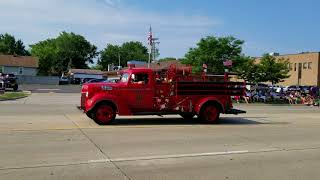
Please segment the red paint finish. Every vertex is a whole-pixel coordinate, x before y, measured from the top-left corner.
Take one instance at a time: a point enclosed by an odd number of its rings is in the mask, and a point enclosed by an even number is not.
[[[210,80],[210,77],[203,74],[197,75],[192,74],[191,68],[185,68],[179,69],[171,65],[169,69],[130,68],[121,72],[122,77],[118,83],[93,83],[83,85],[81,92],[81,108],[88,114],[95,112],[95,116],[88,116],[96,118],[95,120],[102,121],[106,124],[113,118],[110,114],[116,113],[120,115],[163,114],[172,114],[191,113],[199,116],[204,106],[211,104],[212,106],[208,106],[204,111],[208,121],[214,120],[219,114],[225,112],[232,107],[231,96],[242,96],[245,88],[244,83],[240,83],[224,81],[224,77],[214,81]],[[101,106],[101,104],[110,104],[113,106]],[[95,109],[99,106],[98,110]]]

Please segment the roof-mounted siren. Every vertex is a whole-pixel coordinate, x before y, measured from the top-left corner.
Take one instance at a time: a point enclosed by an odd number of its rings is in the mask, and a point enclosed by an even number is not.
[[[135,63],[133,62],[128,61],[127,64],[127,65],[129,68],[130,69],[135,68]]]

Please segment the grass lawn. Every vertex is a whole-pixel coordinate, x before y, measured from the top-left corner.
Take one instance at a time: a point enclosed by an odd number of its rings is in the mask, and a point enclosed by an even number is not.
[[[28,93],[22,92],[5,92],[4,94],[0,94],[0,100],[10,100],[20,98],[29,96],[28,95]]]

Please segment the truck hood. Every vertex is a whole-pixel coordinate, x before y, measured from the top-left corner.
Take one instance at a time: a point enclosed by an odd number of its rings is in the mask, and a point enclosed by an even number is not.
[[[111,90],[118,87],[122,87],[121,86],[119,83],[107,82],[101,82],[97,83],[91,83],[83,84],[82,87],[81,92],[89,92],[87,91],[93,92],[97,92],[105,90]]]

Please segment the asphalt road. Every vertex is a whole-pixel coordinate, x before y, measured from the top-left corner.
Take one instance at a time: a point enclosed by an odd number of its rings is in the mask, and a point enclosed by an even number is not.
[[[167,116],[163,118],[155,116],[133,117],[118,117],[118,124],[110,126],[99,126],[75,108],[79,101],[79,94],[67,93],[33,93],[30,97],[16,101],[6,102],[0,102],[0,179],[76,179],[129,179],[133,180],[150,179],[250,179],[254,180],[259,179],[318,179],[320,175],[320,117],[320,107],[290,106],[238,105],[241,109],[248,110],[247,114],[237,116],[223,115],[219,124],[213,125],[205,125],[196,123],[192,120],[186,121],[177,116]]]

